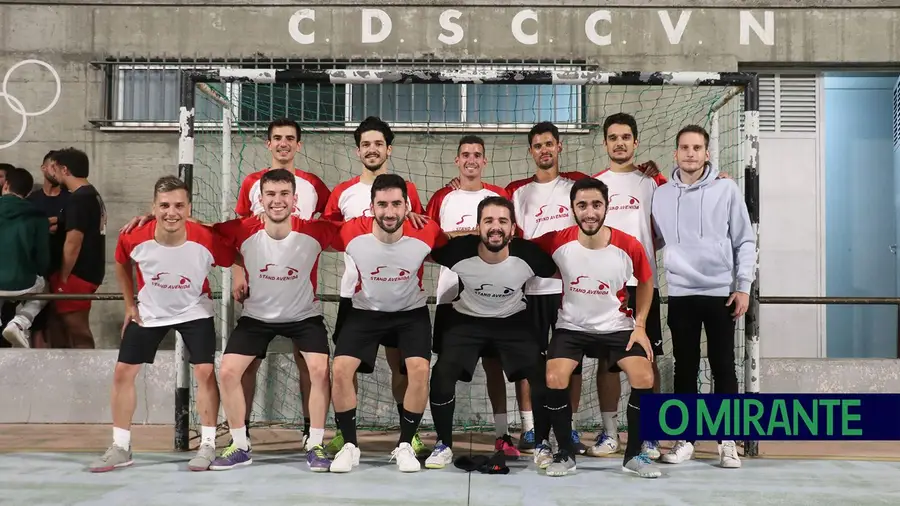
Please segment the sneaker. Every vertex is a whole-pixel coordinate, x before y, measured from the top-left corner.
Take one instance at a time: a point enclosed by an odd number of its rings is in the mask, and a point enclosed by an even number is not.
[[[740,468],[742,464],[737,451],[736,443],[733,441],[722,441],[718,448],[720,456],[720,465],[724,468]]]
[[[658,478],[662,474],[658,468],[647,455],[640,454],[623,463],[623,471],[636,474],[642,478]]]
[[[416,433],[413,438],[411,444],[414,452],[417,457],[422,456],[428,456],[431,452],[421,439],[418,433]]]
[[[209,444],[201,444],[196,456],[188,462],[188,468],[192,471],[204,471],[208,470],[213,461],[216,460],[216,456],[215,447]]]
[[[15,348],[30,348],[29,339],[25,331],[19,325],[14,322],[9,322],[2,332],[2,336],[7,341]]]
[[[345,445],[344,440],[342,434],[340,430],[337,430],[332,440],[325,446],[325,450],[328,455],[334,458],[340,450],[341,451]]]
[[[332,462],[328,459],[324,449],[321,445],[317,445],[307,451],[307,463],[311,471],[316,472],[329,472]]]
[[[552,462],[546,469],[547,476],[560,477],[565,476],[571,472],[576,470],[576,464],[574,456],[570,456],[567,452],[558,452],[553,458]]]
[[[587,455],[594,457],[605,457],[614,454],[618,451],[619,447],[618,435],[614,438],[610,436],[604,431],[597,436],[596,443],[586,450]]]
[[[342,447],[336,454],[330,466],[329,471],[333,473],[346,473],[351,471],[355,467],[359,466],[360,458],[360,451],[353,443],[345,443]]]
[[[245,466],[252,464],[252,455],[250,449],[244,450],[232,444],[225,448],[220,457],[216,458],[210,465],[208,470],[219,471],[229,470],[236,467]]]
[[[438,441],[429,457],[425,460],[425,467],[429,469],[442,469],[453,462],[453,454],[452,449],[442,443],[442,441]]]
[[[642,445],[642,453],[652,460],[657,460],[660,458],[661,454],[659,450],[659,442],[654,440],[649,441],[645,441]]]
[[[518,443],[518,450],[522,453],[530,454],[534,452],[535,448],[534,430],[532,429],[523,433]]]
[[[659,461],[669,464],[678,464],[691,459],[694,453],[694,447],[692,443],[685,441],[678,441],[668,453],[660,457]]]
[[[391,455],[391,462],[396,458],[398,469],[402,472],[417,472],[421,470],[421,465],[418,460],[411,444],[407,443],[400,443],[398,447],[394,449]]]
[[[534,462],[539,469],[545,469],[552,464],[554,459],[549,442],[545,441],[535,447],[533,456]]]
[[[131,449],[127,450],[115,445],[111,445],[108,449],[102,456],[91,464],[89,468],[91,472],[98,473],[111,471],[117,468],[126,467],[133,464],[132,453]]]
[[[502,451],[506,457],[517,458],[520,456],[520,452],[514,445],[511,437],[508,433],[500,437],[495,440],[495,451]]]
[[[580,434],[576,430],[572,430],[572,440],[575,450],[576,454],[580,455],[584,455],[587,451],[587,446],[582,443],[580,439]]]

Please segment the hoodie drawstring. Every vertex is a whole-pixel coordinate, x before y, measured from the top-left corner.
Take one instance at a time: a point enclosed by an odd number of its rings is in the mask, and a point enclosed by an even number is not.
[[[698,215],[699,225],[699,233],[701,240],[703,237],[703,202],[706,188],[705,186],[701,188],[700,202]]]
[[[683,189],[679,187],[678,189],[679,193],[676,199],[675,220],[676,243],[680,243],[680,230],[679,223],[680,201],[683,194]]]

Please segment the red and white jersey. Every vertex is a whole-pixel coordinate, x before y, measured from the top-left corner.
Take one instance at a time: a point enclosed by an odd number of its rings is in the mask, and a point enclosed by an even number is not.
[[[311,219],[317,213],[322,213],[330,195],[330,190],[319,177],[311,173],[296,169],[294,169],[297,201],[292,214],[303,219]],[[271,168],[267,168],[250,174],[242,181],[235,210],[236,215],[240,217],[249,217],[264,212],[260,199],[261,193],[260,181],[262,177]]]
[[[653,178],[648,177],[638,170],[624,173],[616,172],[607,169],[593,176],[604,182],[608,186],[609,198],[605,223],[609,226],[620,230],[638,239],[642,245],[651,268],[654,286],[658,288],[657,270],[651,213],[653,195],[657,188],[666,182],[665,177],[660,174]],[[633,277],[628,281],[628,286],[637,286],[637,279]]]
[[[402,226],[403,235],[396,243],[387,244],[377,239],[373,233],[374,217],[359,217],[344,223],[332,246],[335,250],[345,252],[353,260],[358,280],[351,295],[353,308],[365,310],[389,312],[407,311],[425,306],[427,297],[422,285],[423,264],[433,249],[443,246],[447,241],[446,235],[434,221],[428,221],[422,229],[417,229],[406,220]]]
[[[579,172],[562,173],[554,180],[544,183],[539,183],[532,177],[515,181],[505,188],[515,206],[517,224],[524,239],[531,239],[553,231],[564,229],[574,224],[574,216],[570,208],[571,203],[570,194],[574,181],[588,177],[587,175]],[[562,293],[562,284],[560,280],[535,277],[526,283],[525,294],[530,295],[557,294]]]
[[[119,236],[115,253],[116,262],[123,265],[134,262],[136,268],[138,309],[143,327],[160,327],[213,317],[215,312],[210,288],[207,277],[214,266],[230,267],[234,260],[234,252],[211,228],[186,220],[186,240],[182,245],[171,247],[160,244],[155,239],[157,222],[154,220]]]
[[[619,230],[611,228],[610,242],[605,248],[593,250],[585,247],[578,242],[579,227],[575,225],[563,230],[542,235],[534,240],[542,249],[550,254],[558,267],[564,288],[556,328],[595,333],[609,333],[634,329],[633,311],[627,307],[628,292],[626,288],[628,280],[633,276],[642,282],[650,281],[651,271],[642,246],[637,239]]]
[[[291,231],[284,239],[274,239],[266,232],[264,224],[254,217],[229,221],[214,225],[215,229],[231,247],[237,249],[242,254],[250,295],[244,302],[242,315],[268,323],[296,322],[322,314],[321,302],[317,298],[317,269],[320,252],[328,248],[337,235],[340,225],[322,220],[310,221],[291,216]]]
[[[361,182],[360,175],[339,184],[335,187],[328,200],[322,215],[323,219],[337,222],[346,221],[364,216],[371,217],[371,191],[372,185]],[[341,297],[349,298],[354,294],[358,280],[357,270],[349,255],[344,255],[345,271],[342,277],[341,286]],[[408,205],[411,211],[418,214],[425,214],[416,187],[411,181],[407,181]]]
[[[426,207],[427,216],[440,224],[441,229],[447,232],[477,228],[477,208],[479,203],[487,197],[498,196],[510,198],[504,189],[494,185],[482,183],[482,189],[475,191],[463,190],[445,186],[433,194]],[[436,291],[437,304],[451,303],[459,295],[459,277],[455,272],[442,265]]]

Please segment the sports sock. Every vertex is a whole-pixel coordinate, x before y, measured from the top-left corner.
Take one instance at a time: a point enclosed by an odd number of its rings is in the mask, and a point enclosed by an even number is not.
[[[230,431],[233,443],[236,447],[243,450],[249,450],[249,440],[246,431],[242,428],[237,429],[231,429]]]
[[[345,443],[351,443],[358,447],[356,432],[356,407],[347,411],[335,413],[335,417],[338,428],[341,432]]]
[[[404,411],[403,403],[397,403],[398,415],[401,419],[402,419]]]
[[[572,440],[572,406],[569,399],[569,389],[547,389],[546,407],[549,411],[549,419],[561,451],[565,451],[571,456],[575,456],[574,444]]]
[[[309,429],[307,443],[307,449],[322,445],[324,437],[324,428],[313,428]]]
[[[249,428],[250,422],[250,420],[249,419],[245,419],[245,426],[244,426],[246,430],[245,429],[247,439],[249,440],[250,436]]]
[[[211,446],[215,449],[216,430],[216,426],[201,426],[201,445],[206,444]]]
[[[506,413],[502,413],[500,414],[493,414],[494,418],[495,432],[497,438],[502,437],[508,433],[508,422]]]
[[[404,410],[400,420],[400,425],[401,431],[400,438],[398,442],[398,447],[400,443],[411,443],[413,438],[417,431],[424,413],[414,413]]]
[[[303,434],[305,435],[309,435],[310,433],[311,422],[310,418],[306,417],[305,419],[304,417],[304,425]]]
[[[445,445],[452,448],[452,426],[455,407],[455,396],[448,401],[437,404],[433,399],[430,404],[431,411],[438,439]],[[401,416],[401,428],[403,423]]]
[[[113,444],[125,450],[130,450],[130,430],[113,427]]]
[[[533,411],[520,411],[521,416],[523,425],[523,432],[527,432],[530,430],[534,430],[535,426]]]
[[[652,393],[652,388],[644,389],[638,389],[632,388],[627,407],[628,438],[625,453],[624,462],[628,462],[632,458],[640,454],[643,441],[641,437],[640,424],[640,410],[641,396]]]
[[[615,439],[617,438],[618,433],[617,412],[601,412],[603,427],[604,432],[609,436]]]

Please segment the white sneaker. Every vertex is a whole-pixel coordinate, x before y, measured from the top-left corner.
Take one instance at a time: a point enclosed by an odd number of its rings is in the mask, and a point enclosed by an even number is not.
[[[429,469],[442,469],[453,462],[453,454],[452,449],[443,444],[442,441],[438,441],[429,457],[425,460],[425,467]]]
[[[401,472],[417,472],[421,470],[421,466],[412,447],[409,443],[402,443],[391,453],[391,462],[395,459],[397,460],[397,466]]]
[[[546,440],[534,448],[533,459],[539,469],[545,469],[553,463],[554,457],[551,446]]]
[[[29,340],[25,331],[14,322],[9,322],[2,332],[3,338],[16,348],[30,348]]]
[[[660,457],[659,461],[670,464],[678,464],[684,462],[693,458],[694,452],[694,446],[692,443],[685,441],[678,441],[670,451]]]
[[[360,461],[360,451],[353,443],[345,443],[335,456],[330,466],[329,471],[335,473],[345,473],[350,472],[353,468],[358,466]]]
[[[614,438],[603,432],[597,436],[596,443],[587,449],[587,455],[594,457],[605,457],[614,454],[618,451],[619,447],[618,435]]]
[[[724,468],[740,468],[742,464],[737,451],[736,443],[733,441],[722,441],[718,448],[720,456],[720,465]]]

